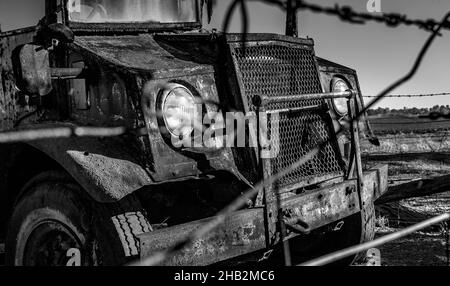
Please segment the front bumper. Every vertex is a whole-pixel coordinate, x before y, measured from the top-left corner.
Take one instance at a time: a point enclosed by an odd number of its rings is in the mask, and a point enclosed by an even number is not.
[[[382,165],[364,173],[361,195],[357,194],[357,180],[351,180],[321,189],[299,195],[282,201],[282,209],[300,218],[313,230],[343,219],[359,212],[366,206],[374,201],[387,191],[387,181],[388,169],[387,165]],[[237,212],[232,215],[219,227],[207,235],[181,251],[164,262],[164,265],[179,266],[191,266],[208,265],[265,249],[270,249],[273,245],[267,237],[267,223],[265,219],[264,208],[255,208]],[[140,244],[140,258],[146,258],[157,252],[171,247],[209,220],[205,219],[144,234],[138,237]],[[276,220],[269,220],[269,224],[276,223]],[[296,236],[292,234],[288,238]]]

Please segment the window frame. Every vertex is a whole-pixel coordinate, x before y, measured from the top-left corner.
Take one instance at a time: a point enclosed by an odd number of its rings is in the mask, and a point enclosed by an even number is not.
[[[163,31],[186,30],[202,29],[202,24],[201,20],[202,14],[200,1],[196,0],[197,4],[197,22],[162,23],[154,22],[145,22],[131,23],[127,22],[119,23],[85,23],[69,21],[68,9],[67,8],[68,0],[61,0],[63,5],[63,16],[64,24],[70,28],[76,33],[85,33],[89,34],[96,33],[119,33],[142,32],[156,32]]]

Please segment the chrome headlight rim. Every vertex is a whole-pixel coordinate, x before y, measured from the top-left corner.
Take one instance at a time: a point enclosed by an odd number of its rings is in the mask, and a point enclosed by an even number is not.
[[[160,90],[157,102],[157,112],[161,114],[157,116],[160,127],[165,135],[169,135],[178,139],[183,139],[189,136],[193,133],[194,129],[194,119],[193,117],[189,127],[183,132],[176,132],[177,129],[171,128],[166,111],[167,103],[170,96],[177,90],[182,90],[187,97],[188,101],[192,101],[191,102],[194,113],[195,111],[196,98],[194,94],[187,86],[177,83],[168,83]]]
[[[331,83],[331,87],[330,87],[332,92],[344,92],[352,89],[352,87],[350,83],[344,78],[339,76],[335,76],[332,80]],[[340,116],[344,117],[348,115],[349,114],[348,105],[348,99],[346,98],[336,98],[332,100],[332,102],[334,111]],[[337,88],[338,84],[343,84],[344,88]]]

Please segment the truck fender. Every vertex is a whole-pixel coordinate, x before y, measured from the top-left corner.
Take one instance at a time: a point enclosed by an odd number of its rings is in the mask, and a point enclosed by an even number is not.
[[[29,143],[30,145],[46,154],[62,166],[88,193],[94,200],[103,203],[109,203],[116,202],[133,193],[143,187],[154,183],[149,174],[138,162],[138,160],[131,154],[137,154],[141,153],[137,149],[133,152],[129,142],[121,138],[77,138],[42,140]]]

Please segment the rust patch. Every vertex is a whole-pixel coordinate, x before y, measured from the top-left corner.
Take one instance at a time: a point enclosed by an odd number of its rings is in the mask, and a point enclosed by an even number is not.
[[[251,209],[238,212],[229,217],[225,222],[215,230],[204,237],[195,241],[192,246],[185,248],[163,264],[165,265],[178,266],[191,266],[212,264],[216,262],[236,257],[265,248],[265,233],[263,213],[263,209]],[[173,245],[204,224],[209,219],[207,219],[152,232],[145,234],[139,237],[141,244],[141,257],[147,257],[154,253],[165,249]]]

